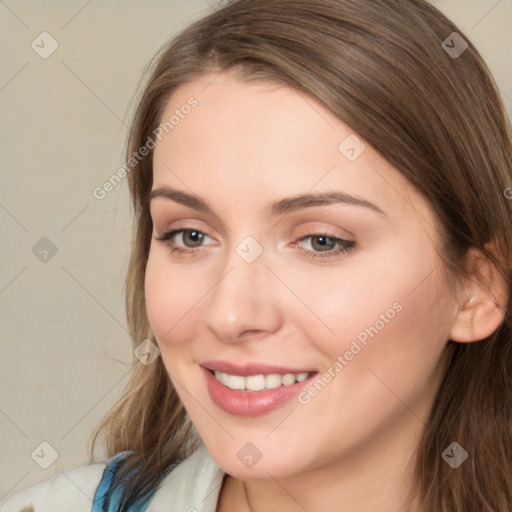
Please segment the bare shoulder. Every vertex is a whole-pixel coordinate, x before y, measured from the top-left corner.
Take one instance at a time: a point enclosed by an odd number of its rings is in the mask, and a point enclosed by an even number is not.
[[[71,504],[74,512],[90,512],[95,491],[101,479],[107,463],[97,463],[77,467],[69,470],[60,472],[44,481],[29,487],[12,495],[0,505],[0,512],[69,512]]]

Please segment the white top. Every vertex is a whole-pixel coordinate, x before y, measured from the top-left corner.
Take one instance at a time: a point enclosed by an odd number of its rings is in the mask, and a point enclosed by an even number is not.
[[[225,473],[216,464],[202,443],[197,450],[162,479],[145,512],[169,512],[174,509],[186,512],[215,512],[220,490]],[[71,512],[90,512],[96,488],[100,481],[107,463],[96,463],[57,473],[47,480],[32,486],[11,496],[7,501],[0,506],[0,512]]]

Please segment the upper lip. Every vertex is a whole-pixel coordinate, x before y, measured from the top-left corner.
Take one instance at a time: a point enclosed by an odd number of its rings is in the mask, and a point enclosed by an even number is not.
[[[313,369],[303,368],[297,368],[278,366],[260,363],[249,363],[242,365],[220,360],[212,360],[201,363],[202,366],[213,371],[217,371],[231,375],[246,376],[265,374],[284,374],[291,373],[295,374],[304,373],[317,372]]]

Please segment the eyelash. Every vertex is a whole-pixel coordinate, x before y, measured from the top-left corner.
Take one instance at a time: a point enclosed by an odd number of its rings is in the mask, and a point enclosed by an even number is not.
[[[313,259],[330,259],[340,255],[351,251],[356,246],[355,242],[342,239],[326,232],[324,233],[313,233],[303,236],[299,239],[295,243],[311,238],[327,237],[328,239],[341,246],[336,249],[329,251],[322,252],[307,250],[300,248],[298,249],[309,257]],[[206,234],[196,229],[190,228],[182,228],[169,231],[156,238],[156,240],[166,244],[170,248],[170,252],[176,254],[187,254],[192,257],[197,256],[199,251],[192,249],[194,248],[185,249],[175,246],[172,240],[174,236],[180,233],[191,232],[196,232],[206,236]]]

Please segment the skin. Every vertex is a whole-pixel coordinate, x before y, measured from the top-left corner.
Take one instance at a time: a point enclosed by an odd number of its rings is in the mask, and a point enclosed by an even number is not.
[[[201,212],[159,196],[150,203],[154,228],[146,274],[145,288],[147,311],[166,369],[212,458],[227,473],[216,510],[249,510],[241,481],[245,481],[252,511],[339,510],[351,512],[417,510],[417,501],[406,505],[411,483],[411,465],[417,444],[445,370],[448,340],[458,331],[462,342],[476,337],[457,325],[461,299],[449,292],[438,252],[439,241],[432,209],[403,177],[369,145],[353,163],[338,150],[339,143],[354,131],[315,101],[289,88],[265,82],[241,82],[229,73],[206,76],[179,88],[166,105],[165,120],[192,95],[199,101],[197,107],[157,143],[154,153],[154,189],[166,185],[201,197],[210,207],[211,213]],[[349,349],[353,340],[398,301],[402,309],[306,406],[293,399],[276,410],[257,417],[241,417],[224,412],[210,399],[199,363],[217,358],[241,364],[251,361],[324,371]],[[268,203],[294,194],[339,190],[375,203],[385,215],[359,205],[340,204],[310,207],[277,218],[265,213]],[[325,259],[308,257],[306,253],[322,253],[314,239],[303,236],[326,233],[355,242],[353,250]],[[198,250],[190,239],[177,234],[173,243],[190,254],[171,254],[169,244],[155,239],[166,231],[179,228],[197,230],[206,235]],[[263,253],[249,265],[236,252],[237,244],[250,235],[262,246]],[[247,468],[236,455],[247,442],[253,443],[263,455],[252,468]]]

